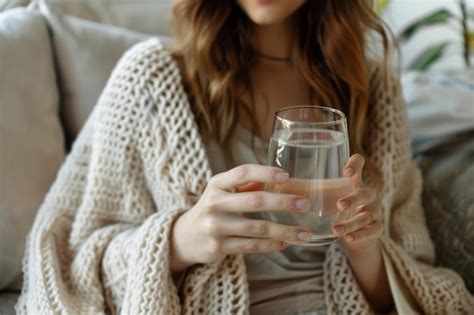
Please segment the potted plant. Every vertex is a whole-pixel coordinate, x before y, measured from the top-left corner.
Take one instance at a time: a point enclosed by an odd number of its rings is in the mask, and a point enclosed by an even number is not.
[[[421,30],[434,25],[455,23],[457,28],[462,33],[463,43],[463,57],[467,68],[470,67],[470,55],[474,53],[474,33],[469,28],[468,21],[474,21],[474,10],[468,11],[466,0],[458,0],[458,4],[460,8],[461,15],[460,16],[447,9],[439,9],[433,12],[426,14],[403,29],[398,38],[402,42],[408,41]],[[424,50],[414,61],[409,68],[412,70],[426,71],[437,61],[443,56],[447,47],[455,43],[455,41],[445,41],[433,45]],[[377,0],[375,10],[380,14],[388,5],[391,0]]]

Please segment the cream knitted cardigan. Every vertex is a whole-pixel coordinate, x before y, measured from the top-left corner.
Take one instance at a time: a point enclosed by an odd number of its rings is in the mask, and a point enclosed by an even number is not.
[[[241,255],[229,256],[220,263],[191,267],[178,294],[169,270],[169,241],[171,224],[178,214],[194,204],[211,176],[210,165],[181,82],[179,71],[169,52],[154,38],[137,45],[126,53],[114,71],[105,89],[58,174],[40,209],[29,237],[24,265],[25,279],[23,291],[16,309],[21,314],[83,313],[164,314],[248,314],[249,300],[245,266]],[[432,267],[434,256],[433,246],[426,228],[420,200],[421,181],[419,172],[411,160],[405,110],[397,83],[386,88],[381,71],[371,70],[372,116],[367,118],[372,130],[367,142],[370,158],[382,170],[385,184],[381,200],[386,231],[381,243],[423,312],[429,314],[460,314],[474,310],[473,297],[467,292],[461,278],[450,270]],[[331,314],[370,314],[369,305],[354,278],[349,265],[339,245],[333,243],[327,251],[324,272],[326,303]]]

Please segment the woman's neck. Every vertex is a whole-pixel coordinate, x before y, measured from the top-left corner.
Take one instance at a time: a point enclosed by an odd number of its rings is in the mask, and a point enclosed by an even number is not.
[[[288,19],[280,23],[269,25],[255,25],[253,29],[251,44],[253,49],[259,54],[265,56],[269,56],[281,59],[291,59],[293,54],[294,28],[294,24],[293,19]]]

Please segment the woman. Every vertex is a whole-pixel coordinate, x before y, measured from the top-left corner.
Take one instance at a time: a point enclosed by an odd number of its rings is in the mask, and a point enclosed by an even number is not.
[[[180,0],[174,6],[174,18],[178,26],[176,41],[171,53],[155,39],[138,44],[122,58],[66,161],[40,210],[31,233],[25,263],[25,286],[17,308],[20,313],[103,312],[179,314],[183,313],[216,314],[319,313],[359,313],[399,311],[460,314],[472,311],[474,303],[459,276],[449,270],[430,267],[434,260],[433,247],[426,228],[420,203],[420,174],[411,160],[405,113],[398,83],[387,75],[384,67],[367,61],[365,34],[371,30],[381,34],[386,48],[388,36],[367,1],[323,0],[314,1],[252,0],[222,1]],[[327,248],[311,249],[286,245],[285,241],[304,242],[308,240],[308,230],[267,222],[257,216],[259,211],[306,211],[309,205],[302,196],[261,193],[262,184],[288,181],[288,174],[283,170],[258,164],[270,135],[273,112],[287,104],[310,104],[332,105],[344,111],[349,119],[352,156],[345,168],[345,175],[352,178],[358,189],[339,200],[338,208],[357,207],[359,214],[333,229],[342,239]],[[251,219],[243,213],[257,215]]]

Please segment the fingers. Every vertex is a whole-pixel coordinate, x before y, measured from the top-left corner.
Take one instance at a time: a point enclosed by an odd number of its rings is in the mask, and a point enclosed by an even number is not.
[[[288,244],[280,240],[268,239],[249,239],[234,237],[229,237],[217,243],[215,249],[222,253],[228,254],[249,253],[261,253],[276,252],[288,247]]]
[[[370,204],[376,200],[376,194],[374,190],[365,188],[359,188],[345,196],[337,201],[337,205],[339,210],[343,211],[351,208],[355,208],[363,205]]]
[[[208,200],[207,205],[210,211],[217,210],[231,212],[240,212],[247,213],[251,212],[272,211],[307,212],[310,208],[310,201],[307,199],[301,196],[285,194],[281,194],[259,191],[257,192],[246,192],[237,194],[231,193],[227,193],[212,197],[212,200]]]
[[[375,206],[376,195],[374,190],[363,188],[362,176],[365,160],[360,154],[354,154],[348,161],[343,171],[344,177],[350,177],[356,190],[338,200],[337,207],[342,211],[350,209],[356,209],[356,215],[348,220],[336,224],[333,228],[335,234],[343,237],[344,240],[355,245],[360,245],[367,241],[372,241],[379,238],[383,231],[383,226],[382,222],[379,218],[380,208]]]
[[[333,227],[335,234],[340,236],[346,234],[358,231],[369,225],[373,223],[376,219],[374,215],[371,211],[365,211],[356,215],[350,219],[346,221],[339,223]]]
[[[352,178],[353,184],[356,188],[361,187],[362,183],[362,175],[363,169],[365,162],[365,160],[362,155],[358,154],[353,154],[349,159],[343,171],[344,176]]]
[[[279,168],[252,164],[244,164],[236,167],[226,172],[218,174],[211,178],[209,184],[223,190],[231,191],[236,187],[245,185],[250,182],[269,183],[281,183],[286,182],[289,178],[289,174],[285,171]]]
[[[284,225],[262,220],[257,220],[243,219],[239,220],[233,219],[226,222],[222,219],[220,228],[215,231],[218,235],[225,236],[233,236],[253,238],[260,238],[275,239],[287,241],[294,243],[304,243],[311,240],[312,234],[310,230],[303,228]]]
[[[381,221],[382,220],[375,220],[370,224],[359,230],[354,232],[352,232],[344,236],[344,238],[347,242],[352,243],[361,243],[361,242],[373,240],[378,239],[383,232],[383,225]]]

